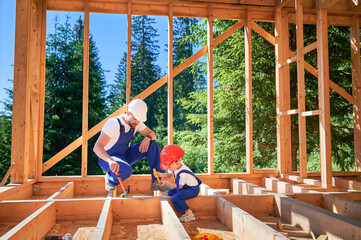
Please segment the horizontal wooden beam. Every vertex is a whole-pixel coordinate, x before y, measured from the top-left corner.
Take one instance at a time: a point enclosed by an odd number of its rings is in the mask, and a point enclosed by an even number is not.
[[[310,111],[302,112],[302,116],[312,116],[319,115],[320,114],[320,110],[314,110]]]
[[[39,209],[22,221],[0,238],[0,240],[15,239],[42,239],[44,236],[55,224],[56,219],[55,204],[54,202],[47,203]]]
[[[17,184],[12,185],[8,185],[1,190],[5,190],[1,192],[0,193],[0,200],[8,200],[23,199],[27,199],[31,197],[33,192],[33,184],[37,181],[34,179],[32,180],[27,182],[19,185]]]
[[[282,116],[291,115],[298,114],[299,110],[298,112],[298,109],[291,109],[293,110],[283,111],[285,112],[280,112],[281,117]]]
[[[74,182],[69,182],[65,185],[55,193],[48,198],[47,200],[50,201],[54,199],[66,199],[66,198],[70,199],[74,197]]]

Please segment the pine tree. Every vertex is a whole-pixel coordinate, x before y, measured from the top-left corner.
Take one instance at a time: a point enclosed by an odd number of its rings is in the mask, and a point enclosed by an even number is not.
[[[55,33],[49,35],[47,43],[46,84],[45,107],[44,160],[48,159],[57,153],[82,134],[82,118],[83,74],[83,33],[84,25],[80,17],[72,28],[69,22],[69,16],[67,19],[63,25],[56,18],[55,29]],[[105,83],[103,71],[99,62],[98,53],[94,42],[91,36],[90,41],[89,66],[89,128],[90,128],[104,118],[105,101],[104,94]],[[59,174],[71,175],[80,174],[81,166],[81,148],[79,148],[45,173],[50,175]],[[88,164],[89,173],[99,173],[95,157],[90,152]],[[89,148],[93,145],[90,140]]]

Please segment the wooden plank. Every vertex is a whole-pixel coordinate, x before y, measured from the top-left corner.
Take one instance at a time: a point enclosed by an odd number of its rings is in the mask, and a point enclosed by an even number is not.
[[[28,50],[30,44],[31,15],[31,1],[19,0],[16,5],[15,38],[14,73],[13,94],[12,139],[11,162],[16,162],[11,179],[11,183],[25,183],[28,179],[29,148],[30,128],[31,119],[30,121],[30,81],[28,73],[29,71],[29,64],[30,58]]]
[[[43,149],[44,129],[44,123],[45,101],[45,88],[46,66],[46,34],[47,10],[46,12],[47,4],[47,0],[41,0],[42,5],[41,26],[41,34],[40,45],[41,52],[40,56],[41,60],[40,66],[39,93],[39,117],[38,115],[39,120],[38,124],[39,124],[38,140],[40,144],[38,144],[38,152],[36,178],[40,178],[42,174],[43,153]]]
[[[173,5],[171,2],[169,5],[168,27],[168,144],[173,144],[173,75],[173,23]]]
[[[75,199],[71,200],[65,199],[58,199],[53,201],[56,203],[56,213],[57,221],[61,222],[62,221],[71,221],[75,222],[80,221],[94,221],[94,226],[98,220],[102,210],[105,201],[104,197],[103,199]]]
[[[351,95],[344,90],[335,83],[333,81],[329,80],[329,87],[331,88],[344,98],[348,101],[353,104],[355,103],[355,99],[354,96]]]
[[[111,230],[113,223],[112,205],[111,204],[112,197],[111,192],[113,191],[110,191],[108,196],[104,203],[101,214],[98,221],[97,226],[92,239],[95,240],[104,239],[108,239],[110,238]]]
[[[214,173],[214,139],[213,124],[214,126],[213,117],[213,24],[212,9],[213,8],[209,7],[209,14],[207,20],[207,121],[208,143],[208,171],[209,175]]]
[[[289,36],[287,10],[275,9],[275,37],[272,36],[266,31],[259,26],[254,25],[252,21],[252,28],[260,34],[267,40],[275,45],[276,63],[276,101],[277,123],[277,164],[279,172],[283,173],[291,171],[292,166],[291,163],[291,117],[283,114],[290,109],[290,76],[289,65],[282,68],[279,67],[279,64],[289,57]]]
[[[345,179],[338,177],[332,177],[332,182],[334,186],[339,187],[346,188],[348,189],[361,191],[361,182],[359,181]]]
[[[10,239],[41,239],[55,224],[56,219],[55,204],[54,202],[49,202],[43,206],[17,225],[0,238],[1,240]]]
[[[244,27],[245,41],[245,80],[246,84],[245,88],[246,100],[246,167],[247,173],[253,173],[253,125],[252,112],[253,114],[252,105],[252,43],[251,36],[252,29],[250,24],[251,18],[251,14],[249,9],[247,9],[247,20]]]
[[[127,74],[126,72],[127,77],[126,96],[126,104],[128,104],[130,103],[131,93],[131,28],[132,8],[132,3],[133,2],[129,1],[127,3]]]
[[[314,42],[301,49],[301,53],[304,54],[305,54],[315,49],[317,49],[317,41]]]
[[[247,195],[235,196],[237,195],[222,196],[222,197],[243,210],[254,216],[262,216],[273,215],[274,213],[274,199],[273,195],[269,194],[265,194],[261,195]]]
[[[354,144],[355,166],[355,170],[361,171],[361,110],[361,79],[360,46],[360,20],[359,15],[353,15],[353,24],[350,29],[351,56],[352,72],[352,93],[354,101],[353,106],[353,115],[354,137]]]
[[[4,186],[9,176],[10,175],[15,163],[15,162],[11,164],[8,170],[2,180],[0,186]]]
[[[303,21],[303,0],[296,0],[296,33],[297,55],[296,53],[297,59],[297,79],[298,107],[299,113],[305,112],[305,89],[304,66],[304,56],[301,52],[304,46]],[[298,114],[298,121],[299,143],[299,161],[300,177],[307,177],[307,156],[306,133],[306,118],[302,114]]]
[[[300,113],[303,114],[301,115],[305,117],[308,116],[313,116],[321,114],[320,113],[320,111],[318,110],[315,110],[311,111],[307,111]]]
[[[300,201],[305,202],[309,204],[311,204],[318,207],[323,207],[323,193],[306,193],[308,194],[300,193],[295,193],[291,194],[287,194],[288,197],[291,197]]]
[[[16,185],[15,187],[11,185],[7,185],[5,188],[9,189],[5,191],[4,191],[0,193],[0,200],[9,200],[26,199],[31,198],[33,190],[32,189],[35,182],[35,180],[31,180],[26,183],[20,185]]]
[[[343,197],[333,195],[331,194],[324,194],[323,198],[324,208],[327,210],[335,213],[355,220],[361,222],[361,203],[356,201],[351,200],[342,198]]]
[[[277,10],[283,7],[289,3],[290,2],[292,1],[289,0],[277,0],[276,3],[276,10]]]
[[[24,201],[20,202],[16,201],[1,201],[0,204],[0,224],[11,224],[15,226],[15,225],[19,223],[25,219],[37,210],[43,206],[48,202],[44,201]]]
[[[65,185],[55,193],[47,199],[49,201],[55,199],[70,199],[74,197],[74,182],[69,182]]]
[[[326,234],[331,239],[356,239],[361,233],[361,222],[336,214],[304,202],[299,201],[281,194],[274,194],[276,212],[281,218],[283,220],[293,225],[297,225],[306,231],[312,231],[316,235]]]
[[[282,62],[276,66],[280,68],[288,65],[296,61],[297,60],[297,56],[296,55],[292,57],[283,62]]]
[[[322,187],[328,188],[332,186],[332,173],[331,150],[331,135],[330,112],[329,82],[329,73],[328,50],[328,39],[327,10],[323,9],[317,9],[317,28],[318,56],[318,62],[319,106],[320,113],[319,116],[320,140],[320,147],[321,177]]]
[[[285,194],[292,193],[317,193],[317,191],[305,188],[306,187],[303,187],[295,185],[285,182],[279,180],[274,178],[265,178],[265,185],[266,189],[279,193]]]
[[[291,109],[293,110],[289,110],[282,112],[280,112],[280,115],[283,116],[292,115],[300,113],[299,112],[299,110],[297,109]]]
[[[319,8],[321,9],[324,8],[328,8],[340,1],[341,0],[325,0],[321,3],[320,4]],[[322,2],[319,0],[317,1],[319,1]]]
[[[88,147],[87,135],[88,133],[88,111],[89,89],[89,0],[84,0],[84,25],[83,54],[83,96],[82,119],[82,153],[81,176],[87,176],[87,169]]]
[[[163,199],[160,200],[161,208],[162,222],[166,231],[167,238],[170,239],[191,239],[181,223],[170,205],[167,200]]]

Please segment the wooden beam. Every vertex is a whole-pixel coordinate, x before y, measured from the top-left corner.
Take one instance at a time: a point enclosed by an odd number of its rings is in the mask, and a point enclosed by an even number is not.
[[[317,41],[314,42],[301,49],[301,53],[304,54],[305,54],[317,48]]]
[[[293,110],[289,110],[282,112],[280,112],[280,115],[283,116],[291,115],[298,114],[299,113],[298,109],[291,109]]]
[[[359,181],[345,179],[338,177],[332,177],[332,181],[334,186],[339,187],[340,187],[353,190],[361,191],[361,182]]]
[[[298,107],[299,113],[305,112],[305,93],[304,62],[304,56],[300,50],[304,48],[303,17],[303,0],[296,0],[296,34],[297,52],[296,57],[297,55],[297,75],[298,103]],[[302,114],[298,114],[298,121],[299,143],[299,161],[300,177],[307,177],[307,156],[306,133],[306,118]]]
[[[167,200],[161,198],[160,202],[161,206],[161,210],[162,222],[166,231],[167,238],[170,239],[190,239],[189,235],[188,234],[170,205]]]
[[[274,194],[275,200],[275,211],[277,215],[281,217],[281,219],[293,225],[297,225],[306,231],[312,231],[316,235],[327,234],[330,239],[353,239],[361,234],[361,222],[333,213],[321,208],[312,205],[286,196],[282,194]]]
[[[56,219],[55,202],[49,202],[22,221],[0,238],[1,240],[10,239],[41,239],[55,224]]]
[[[252,45],[251,34],[252,30],[250,22],[251,22],[251,14],[250,9],[247,9],[247,19],[245,23],[244,29],[245,39],[245,71],[246,105],[246,167],[247,173],[253,173],[253,122],[252,115],[253,111],[252,108]]]
[[[81,176],[87,176],[87,169],[88,147],[88,141],[87,137],[88,131],[88,111],[89,89],[89,0],[85,0],[84,5],[84,31],[83,46],[84,50],[83,55],[83,100],[82,123],[82,153]]]
[[[15,162],[11,164],[8,170],[4,176],[1,182],[0,187],[5,185],[5,184],[7,180],[10,175],[15,163]]]
[[[168,27],[168,144],[173,144],[173,75],[173,23],[173,5],[171,2],[169,5]]]
[[[321,2],[320,3],[319,8],[321,9],[325,8],[328,8],[340,1],[341,0],[323,0],[325,1],[317,0]]]
[[[327,188],[332,187],[332,173],[331,150],[331,135],[330,112],[329,82],[329,73],[328,50],[328,33],[327,14],[327,10],[318,8],[317,11],[317,23],[318,61],[318,73],[319,95],[319,107],[320,113],[319,117],[320,139],[320,150],[321,172],[321,177],[322,187]],[[321,2],[318,0],[318,4]]]
[[[41,0],[42,5],[41,8],[42,13],[41,18],[41,31],[40,48],[41,52],[40,56],[41,60],[40,64],[39,93],[39,113],[38,120],[39,118],[38,125],[39,123],[38,142],[39,140],[38,149],[37,163],[36,178],[40,178],[42,174],[43,152],[44,127],[44,123],[45,101],[45,89],[46,67],[46,36],[47,10],[46,12],[47,6],[47,0]]]
[[[276,10],[281,9],[282,8],[290,2],[290,0],[276,0]]]
[[[354,136],[354,146],[355,164],[355,168],[357,171],[361,171],[361,74],[360,51],[360,20],[359,15],[353,15],[353,24],[350,29],[351,56],[352,72],[352,93],[354,101],[353,104],[353,114]]]
[[[111,196],[112,191],[110,191],[108,196],[104,203],[101,214],[98,220],[97,226],[92,239],[94,240],[105,239],[103,240],[108,239],[110,238],[111,230],[113,223],[112,204],[111,206],[112,194]]]
[[[320,111],[318,110],[315,110],[311,111],[307,111],[300,113],[303,114],[301,115],[305,117],[308,116],[313,116],[321,114],[320,113]]]
[[[266,189],[279,193],[285,194],[292,193],[319,193],[315,190],[309,189],[308,188],[299,186],[285,182],[279,180],[275,178],[265,178],[265,185]]]
[[[31,198],[33,191],[33,185],[35,182],[35,180],[31,180],[27,182],[20,185],[11,186],[8,185],[5,187],[9,189],[1,192],[0,195],[0,199],[1,201],[6,200],[11,200],[26,199]]]
[[[11,183],[22,183],[27,182],[28,178],[29,152],[30,126],[30,81],[29,74],[30,58],[28,49],[30,49],[31,29],[32,25],[31,16],[32,5],[30,0],[18,0],[16,5],[15,38],[14,73],[13,94],[12,135],[11,162],[16,162],[11,179]]]
[[[65,185],[55,193],[48,198],[47,200],[50,201],[54,199],[70,199],[74,197],[74,182],[69,182]]]
[[[213,124],[214,126],[213,117],[213,24],[212,9],[213,8],[209,7],[209,14],[207,20],[207,77],[207,112],[208,146],[208,173],[213,175],[214,171],[214,139]]]
[[[291,170],[291,117],[282,114],[290,108],[290,79],[289,64],[283,68],[279,68],[279,63],[284,61],[289,55],[288,48],[289,50],[289,36],[287,11],[279,9],[275,9],[275,36],[274,40],[275,44],[276,72],[276,101],[277,123],[277,165],[280,173],[285,173]],[[259,27],[257,32],[264,32],[264,29]],[[262,36],[265,37],[271,36],[269,34]],[[256,29],[253,26],[252,24],[252,29]]]
[[[280,63],[276,66],[280,68],[288,65],[296,61],[297,60],[297,56],[296,55],[292,57],[283,62]]]
[[[329,211],[355,220],[361,222],[361,203],[359,202],[343,198],[339,196],[337,196],[330,194],[324,194],[323,197],[323,207],[327,210]]]
[[[133,2],[129,1],[127,3],[127,74],[126,72],[127,77],[126,96],[126,104],[128,104],[130,103],[131,95],[131,28],[132,20],[131,22],[132,14],[132,3]]]
[[[335,83],[333,81],[329,80],[329,87],[339,94],[341,96],[352,104],[356,103],[355,102],[355,100],[354,96],[351,95],[344,90]]]
[[[360,0],[347,0],[348,4],[348,7],[351,9],[355,8],[360,5]]]

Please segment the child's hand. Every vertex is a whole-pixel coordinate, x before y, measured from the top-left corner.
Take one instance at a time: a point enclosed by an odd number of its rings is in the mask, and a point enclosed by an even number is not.
[[[166,181],[161,181],[161,186],[169,185],[167,184],[170,182]]]

